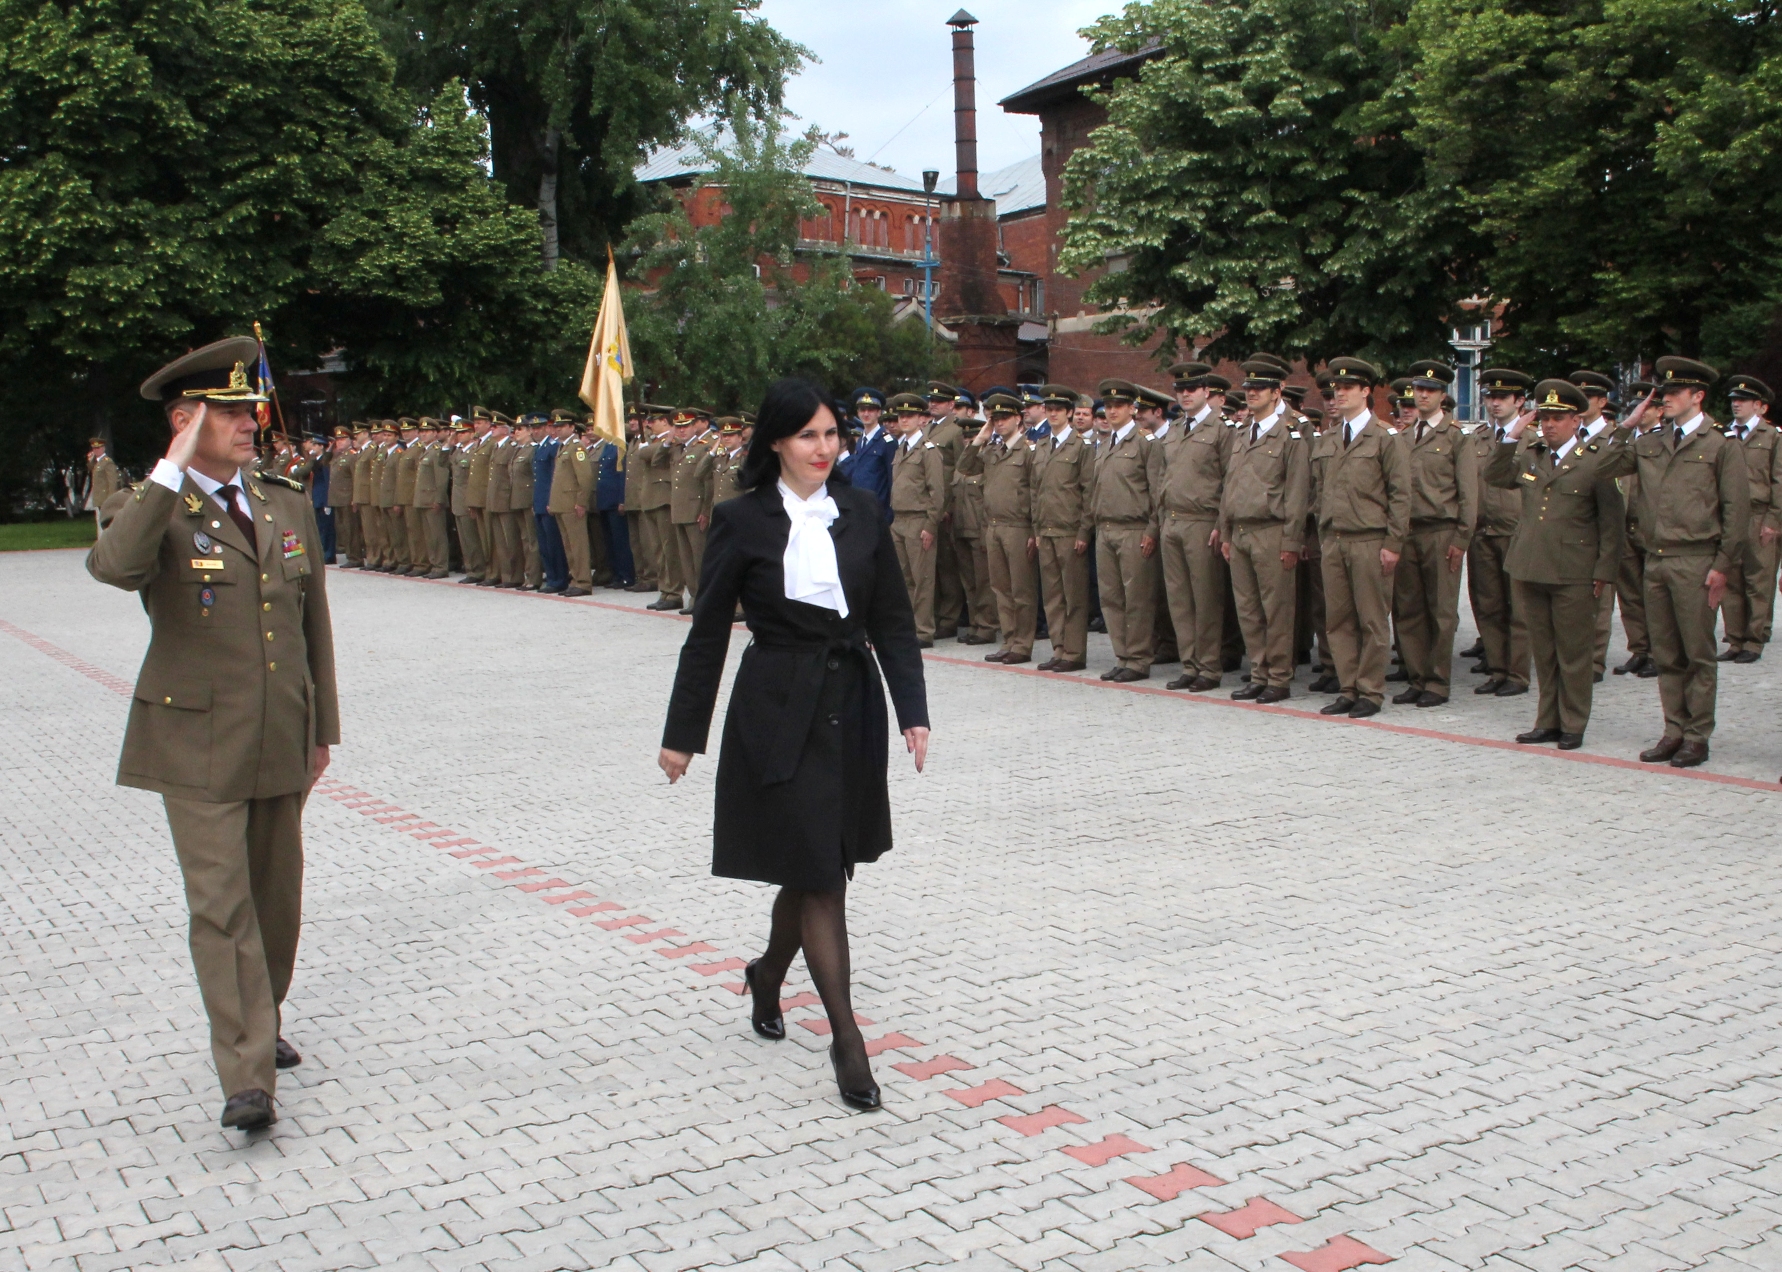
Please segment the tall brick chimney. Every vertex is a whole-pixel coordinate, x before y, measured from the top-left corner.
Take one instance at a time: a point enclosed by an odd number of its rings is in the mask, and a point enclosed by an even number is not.
[[[938,230],[941,262],[936,310],[938,319],[957,335],[961,384],[974,391],[1014,381],[1019,319],[1009,314],[998,287],[998,229],[995,203],[979,194],[976,127],[974,27],[978,20],[962,9],[946,23],[952,28],[955,96],[956,183],[954,199],[941,206]]]

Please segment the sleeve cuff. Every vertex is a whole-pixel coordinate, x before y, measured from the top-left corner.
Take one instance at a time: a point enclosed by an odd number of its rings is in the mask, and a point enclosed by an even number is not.
[[[163,457],[156,464],[150,475],[151,481],[176,493],[181,490],[184,479],[184,471]]]

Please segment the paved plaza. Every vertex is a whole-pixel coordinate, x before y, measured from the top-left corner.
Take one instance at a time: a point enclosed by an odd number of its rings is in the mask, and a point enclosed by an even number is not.
[[[0,555],[0,1115],[0,1269],[733,1269],[892,1272],[908,1268],[1334,1272],[1383,1263],[1403,1272],[1782,1268],[1782,925],[1775,823],[1782,806],[1782,655],[1722,671],[1721,726],[1707,770],[1681,773],[1632,760],[1660,731],[1656,681],[1608,677],[1583,753],[1515,748],[1535,700],[1475,698],[1463,667],[1449,708],[1329,721],[1300,687],[1284,709],[1103,684],[1105,637],[1080,678],[990,666],[948,641],[926,663],[935,734],[926,775],[893,757],[894,852],[862,870],[851,900],[857,995],[886,1109],[852,1114],[835,1098],[821,1013],[800,964],[787,984],[788,1041],[751,1035],[739,968],[763,945],[768,889],[708,876],[714,755],[671,790],[653,763],[683,623],[610,591],[581,602],[350,572],[331,572],[345,740],[307,809],[306,927],[284,1029],[305,1060],[280,1078],[278,1125],[251,1136],[225,1131],[185,938],[184,897],[157,797],[112,785],[127,703],[148,628],[137,599],[91,582],[76,551]]]

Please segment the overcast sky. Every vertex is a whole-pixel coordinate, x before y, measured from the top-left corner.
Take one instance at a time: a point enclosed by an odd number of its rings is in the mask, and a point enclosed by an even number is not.
[[[800,119],[798,130],[814,123],[829,132],[847,132],[857,159],[885,164],[912,177],[931,167],[948,176],[954,171],[951,33],[945,22],[960,9],[961,0],[762,0],[760,16],[820,57],[789,83],[788,106]],[[980,171],[989,172],[1039,153],[1039,125],[1035,116],[1008,115],[994,105],[999,99],[1088,54],[1089,47],[1075,32],[1105,13],[1118,10],[1120,0],[965,0],[964,7],[981,21],[975,29],[978,87]]]

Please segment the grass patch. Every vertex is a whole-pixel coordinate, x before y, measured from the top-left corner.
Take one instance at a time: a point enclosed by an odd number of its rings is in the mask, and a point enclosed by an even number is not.
[[[74,518],[63,518],[46,522],[0,524],[0,551],[81,548],[91,547],[96,538],[96,526],[90,513]]]

